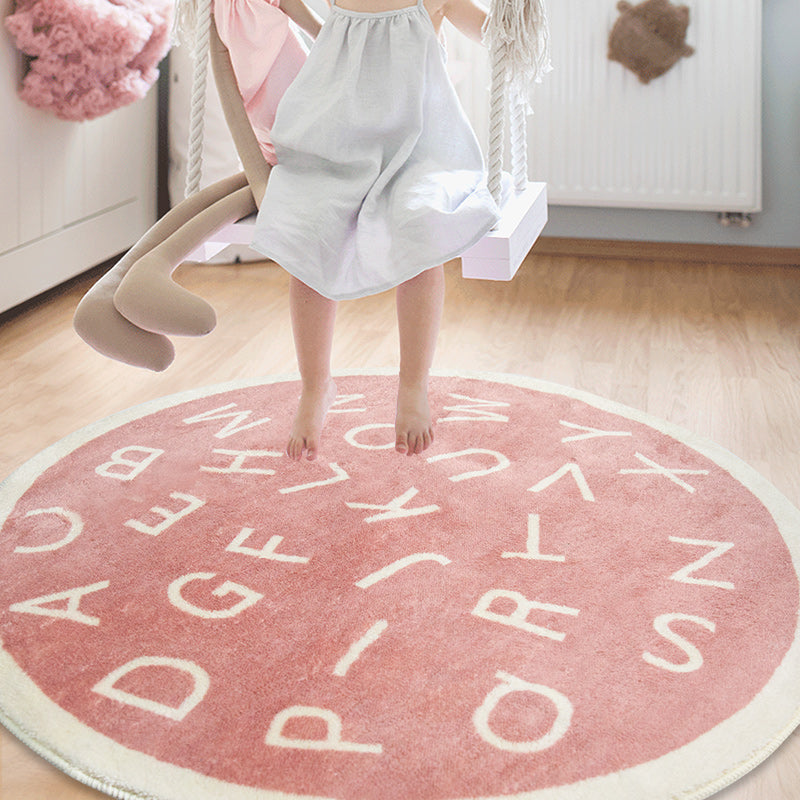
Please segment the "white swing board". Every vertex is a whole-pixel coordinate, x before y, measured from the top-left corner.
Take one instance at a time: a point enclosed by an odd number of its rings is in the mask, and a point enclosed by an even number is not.
[[[256,213],[235,222],[226,224],[212,235],[186,258],[189,261],[204,263],[214,257],[229,245],[238,245],[249,246],[252,240],[256,219]]]
[[[496,228],[491,231],[476,244],[462,255],[462,277],[467,278],[508,281],[512,279],[545,226],[548,216],[546,182],[530,182],[522,193],[512,195],[503,207],[501,219]]]
[[[522,193],[512,195],[503,207],[501,219],[498,226],[462,255],[462,276],[466,278],[508,281],[512,279],[545,226],[548,216],[546,182],[530,182]],[[203,262],[213,257],[225,247],[232,244],[249,245],[252,240],[256,218],[254,214],[237,222],[225,225],[189,256],[187,260]]]

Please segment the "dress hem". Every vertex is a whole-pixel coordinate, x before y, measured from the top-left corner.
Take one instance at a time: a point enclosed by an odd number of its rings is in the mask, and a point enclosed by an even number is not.
[[[367,288],[344,294],[332,293],[324,289],[313,280],[308,280],[302,275],[302,271],[287,267],[278,256],[271,252],[268,247],[261,247],[257,242],[252,242],[250,246],[266,258],[275,262],[285,271],[325,298],[334,301],[352,300],[379,294],[390,290],[418,276],[424,272],[437,267],[460,256],[474,245],[493,229],[497,222],[496,218],[485,226],[480,227],[480,232],[466,243],[460,246],[450,253],[440,257],[425,266],[421,266],[413,268],[401,278],[392,280],[375,288]]]

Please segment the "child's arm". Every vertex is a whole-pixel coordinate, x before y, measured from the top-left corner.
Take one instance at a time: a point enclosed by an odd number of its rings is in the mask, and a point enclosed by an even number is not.
[[[322,25],[322,21],[317,14],[313,11],[301,0],[279,0],[279,8],[297,25],[314,39],[316,39]]]
[[[480,43],[482,39],[482,29],[487,17],[487,10],[474,0],[447,0],[444,5],[444,16],[463,34]]]

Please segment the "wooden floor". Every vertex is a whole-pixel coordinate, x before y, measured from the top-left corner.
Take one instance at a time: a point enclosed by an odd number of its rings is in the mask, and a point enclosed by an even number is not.
[[[436,363],[438,369],[519,373],[580,388],[626,404],[679,424],[724,446],[768,477],[794,504],[800,506],[800,266],[639,261],[539,255],[534,252],[511,283],[461,281],[456,264],[448,265],[448,298]],[[92,280],[81,280],[0,319],[0,477],[4,477],[40,450],[87,423],[134,404],[185,389],[245,377],[294,372],[294,358],[288,317],[286,276],[272,264],[182,267],[179,280],[217,308],[219,327],[205,339],[179,341],[176,363],[163,374],[151,374],[109,361],[89,349],[72,332],[70,322],[75,305]],[[392,293],[340,305],[333,359],[336,371],[398,365]],[[82,800],[104,796],[61,775],[4,732],[0,733],[0,798],[4,800]],[[721,800],[800,800],[800,732],[795,732],[779,751],[740,782],[715,796]]]

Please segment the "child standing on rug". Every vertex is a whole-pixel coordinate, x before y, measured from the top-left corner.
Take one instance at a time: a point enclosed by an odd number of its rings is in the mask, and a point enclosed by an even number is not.
[[[286,451],[292,459],[316,458],[325,416],[337,392],[329,369],[337,300],[362,297],[395,287],[400,346],[400,364],[396,414],[396,451],[411,455],[428,449],[434,437],[427,382],[436,346],[444,296],[443,263],[460,255],[492,228],[500,213],[486,186],[482,153],[446,72],[445,55],[438,31],[445,17],[467,36],[480,42],[487,11],[470,0],[356,0],[331,0],[330,16],[322,26],[306,62],[280,102],[272,132],[278,163],[272,170],[258,218],[252,246],[291,273],[290,307],[302,392]],[[301,0],[280,0],[280,7],[299,25],[308,28],[309,11]]]

